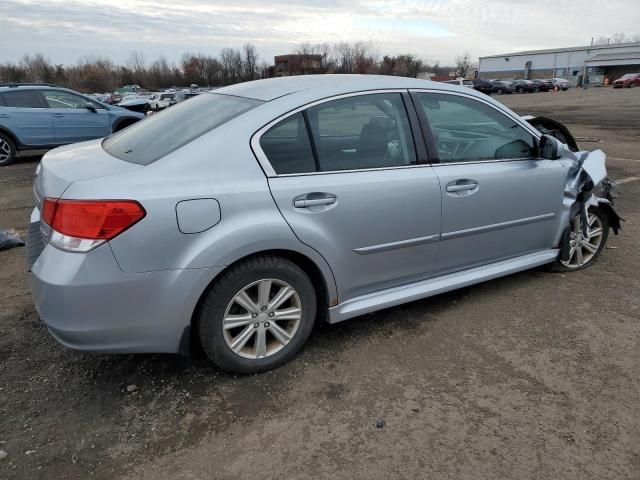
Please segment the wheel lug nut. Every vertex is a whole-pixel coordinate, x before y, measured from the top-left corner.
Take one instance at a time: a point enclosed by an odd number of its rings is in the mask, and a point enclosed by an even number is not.
[[[265,307],[264,305],[262,308],[261,306],[261,311],[266,311],[267,309],[266,305]]]
[[[267,315],[270,317],[274,317],[274,313],[272,312],[271,312]]]
[[[257,323],[254,323],[253,327],[256,328],[260,327],[259,326],[259,323],[255,322]]]
[[[265,322],[264,325],[265,328],[267,328],[271,325],[270,324],[269,322]]]
[[[257,316],[257,314],[253,313],[251,316],[252,318],[256,318]]]

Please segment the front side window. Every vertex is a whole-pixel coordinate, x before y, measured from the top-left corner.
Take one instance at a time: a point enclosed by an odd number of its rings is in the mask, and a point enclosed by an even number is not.
[[[14,91],[7,91],[1,94],[3,98],[5,106],[19,108],[43,108],[39,95],[36,90],[25,90],[17,89]]]
[[[418,108],[422,108],[429,124],[435,141],[441,163],[482,161],[491,160],[537,158],[536,138],[513,119],[493,108],[479,101],[464,96],[432,93],[418,93]]]
[[[318,158],[318,166],[321,171],[333,171],[377,168],[412,165],[416,163],[416,156],[408,119],[402,98],[399,93],[382,93],[349,97],[328,102],[309,108],[307,113]]]
[[[165,156],[219,126],[263,103],[262,101],[248,98],[219,94],[205,93],[187,102],[182,102],[175,106],[143,120],[106,138],[102,144],[105,151],[119,159],[143,165],[149,164]]]
[[[58,109],[62,108],[65,109],[86,109],[86,105],[89,103],[97,108],[104,108],[97,103],[80,96],[69,92],[50,90],[42,92],[48,107]]]

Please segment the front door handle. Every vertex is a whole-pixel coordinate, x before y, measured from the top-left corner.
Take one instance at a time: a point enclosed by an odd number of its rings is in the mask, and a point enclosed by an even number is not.
[[[9,114],[0,114],[0,118],[8,118],[10,117]]]
[[[60,113],[56,113],[52,114],[52,117],[55,118],[60,118],[64,117],[64,114]]]
[[[336,195],[325,193],[312,193],[294,198],[293,204],[295,208],[305,208],[315,206],[321,206],[330,205],[336,203],[337,199]]]

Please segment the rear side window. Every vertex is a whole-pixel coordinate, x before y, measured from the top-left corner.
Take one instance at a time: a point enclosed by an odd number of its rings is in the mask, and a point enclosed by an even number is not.
[[[309,173],[316,170],[315,162],[310,141],[302,112],[298,113],[280,122],[267,131],[260,139],[260,146],[277,174]]]
[[[25,108],[43,108],[39,95],[36,90],[16,90],[14,91],[8,91],[3,93],[2,95],[4,99],[4,105],[8,107]]]
[[[147,165],[161,158],[221,125],[263,103],[261,100],[217,94],[202,94],[188,101],[182,102],[106,138],[102,144],[105,151],[120,159],[142,165]]]
[[[320,104],[307,110],[314,142],[317,152],[320,171],[334,171],[406,166],[416,164],[416,157],[410,125],[402,98],[399,93],[384,93],[349,97]]]

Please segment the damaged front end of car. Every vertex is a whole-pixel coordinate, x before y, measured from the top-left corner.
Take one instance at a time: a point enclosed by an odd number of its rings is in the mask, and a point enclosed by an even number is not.
[[[546,117],[523,117],[528,122],[543,134],[540,140],[540,151],[543,157],[560,161],[566,166],[566,178],[561,225],[565,225],[560,242],[560,261],[569,262],[576,236],[591,238],[590,225],[588,219],[589,209],[598,207],[607,217],[609,226],[616,235],[620,232],[622,219],[614,209],[614,200],[618,194],[617,182],[607,176],[606,166],[606,155],[602,150],[580,151],[576,141],[565,125]],[[580,232],[572,232],[572,220],[579,216]]]

